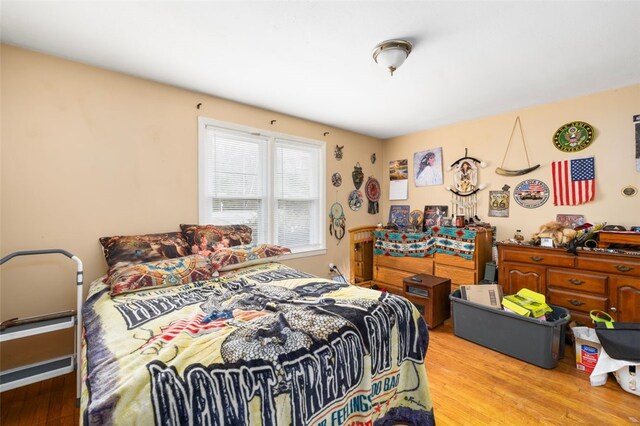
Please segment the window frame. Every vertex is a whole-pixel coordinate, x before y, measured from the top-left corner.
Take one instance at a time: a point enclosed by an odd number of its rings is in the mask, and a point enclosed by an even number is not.
[[[318,243],[310,246],[292,248],[292,253],[285,255],[281,259],[291,259],[311,256],[324,255],[327,251],[326,224],[324,219],[327,215],[326,196],[326,142],[270,131],[218,120],[207,117],[198,116],[198,224],[212,223],[209,210],[212,198],[206,194],[207,158],[207,144],[209,139],[207,135],[207,126],[213,127],[234,132],[248,133],[254,135],[258,134],[266,139],[266,146],[264,150],[264,158],[266,165],[264,172],[267,180],[265,184],[266,192],[265,220],[266,224],[265,237],[267,243],[274,243],[277,226],[275,219],[277,204],[275,189],[276,144],[280,142],[312,147],[318,150],[319,164],[316,178],[318,185],[317,211],[310,213],[314,216],[317,215],[317,223],[316,230],[318,238]]]

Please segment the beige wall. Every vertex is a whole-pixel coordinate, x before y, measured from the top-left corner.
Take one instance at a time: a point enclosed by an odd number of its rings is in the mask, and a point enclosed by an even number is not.
[[[1,221],[0,256],[19,250],[47,248],[63,248],[79,256],[85,264],[85,286],[107,270],[97,238],[104,236],[176,231],[180,223],[196,223],[198,219],[197,116],[202,116],[327,142],[327,207],[337,200],[345,207],[348,227],[379,222],[381,217],[368,215],[366,207],[356,212],[349,210],[346,202],[349,191],[353,189],[351,173],[356,162],[360,162],[366,175],[381,176],[382,162],[372,165],[369,159],[373,151],[381,158],[381,141],[328,126],[193,92],[9,46],[2,45],[1,60],[2,106]],[[74,263],[60,255],[12,261],[1,269],[0,320],[74,308]],[[285,263],[321,276],[328,276],[328,262],[337,263],[345,273],[348,265],[348,234],[339,245],[329,236],[327,227],[327,255],[295,259]],[[2,350],[3,369],[12,364],[19,351],[4,344]],[[344,178],[343,185],[336,190],[330,183],[331,174],[338,170]],[[344,157],[340,162],[333,159],[333,146],[344,145]],[[32,343],[11,343],[19,348]],[[28,350],[26,357],[37,356]]]
[[[635,170],[635,145],[633,115],[640,114],[640,84],[619,89],[461,123],[393,138],[384,142],[384,161],[409,158],[409,200],[389,202],[388,197],[388,185],[383,185],[383,201],[381,211],[388,212],[389,204],[410,204],[412,209],[423,209],[425,205],[448,205],[451,211],[451,193],[444,188],[448,185],[453,186],[453,171],[446,171],[447,166],[463,156],[467,147],[469,155],[489,163],[485,169],[479,168],[479,183],[487,184],[487,188],[478,193],[478,209],[480,218],[497,226],[497,240],[511,239],[516,229],[521,229],[526,238],[537,231],[542,224],[554,220],[557,214],[582,214],[589,223],[603,222],[627,226],[640,225],[640,195],[625,198],[620,191],[625,185],[633,185],[640,189],[640,173]],[[530,209],[519,206],[513,199],[513,188],[525,179],[539,179],[546,183],[552,192],[551,161],[577,158],[595,155],[596,175],[596,193],[594,201],[580,206],[554,206],[552,197],[541,207]],[[515,120],[520,115],[531,163],[542,165],[536,170],[523,176],[507,177],[495,173],[495,169],[501,165]],[[439,186],[416,187],[413,183],[413,153],[436,147],[443,147],[444,184]],[[552,139],[557,128],[571,121],[583,121],[592,125],[596,132],[595,140],[587,149],[574,153],[565,153],[554,147]],[[500,190],[505,184],[511,187],[510,214],[508,218],[488,217],[489,190]],[[514,170],[526,168],[526,158],[518,128],[517,128],[503,168]]]

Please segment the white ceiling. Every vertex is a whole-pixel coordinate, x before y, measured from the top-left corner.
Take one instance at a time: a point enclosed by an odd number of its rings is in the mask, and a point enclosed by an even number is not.
[[[2,42],[331,125],[382,139],[430,128],[624,86],[640,83],[640,1],[601,1],[447,1],[174,1],[39,2],[3,0],[1,12]],[[390,38],[408,38],[415,48],[403,66],[391,77],[372,60],[371,53],[376,44]]]

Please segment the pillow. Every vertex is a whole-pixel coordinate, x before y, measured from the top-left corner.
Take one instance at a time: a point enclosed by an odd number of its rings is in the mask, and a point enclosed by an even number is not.
[[[103,248],[104,255],[109,268],[118,263],[136,264],[186,256],[190,254],[188,242],[180,232],[169,232],[171,233],[150,234],[142,235],[122,236],[102,237],[99,240]]]
[[[252,244],[220,249],[209,256],[214,271],[226,271],[256,264],[277,261],[281,255],[292,252],[289,248],[276,245],[266,244]]]
[[[125,266],[113,269],[107,277],[106,284],[110,286],[112,296],[141,290],[154,289],[189,283],[197,281],[208,280],[212,277],[212,267],[207,257],[200,255],[191,255],[184,257],[176,258]]]
[[[195,254],[197,253],[205,255],[209,255],[220,248],[237,246],[245,244],[250,244],[252,239],[252,228],[246,225],[191,225],[181,224],[180,227],[191,249],[191,253]]]

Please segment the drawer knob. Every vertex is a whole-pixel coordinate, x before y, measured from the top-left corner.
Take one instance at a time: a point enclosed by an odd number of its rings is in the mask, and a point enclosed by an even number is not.
[[[580,306],[585,304],[586,303],[575,299],[570,299],[569,302],[570,303],[575,306]]]
[[[581,285],[585,283],[586,282],[581,280],[575,279],[568,279],[568,282],[574,285]]]
[[[618,311],[617,310],[616,307],[612,307],[611,306],[610,311],[614,313]]]
[[[530,256],[530,259],[534,261],[535,262],[539,262],[543,260],[545,258],[538,256]]]
[[[626,266],[622,265],[616,265],[615,268],[616,269],[621,272],[628,272],[634,269],[631,267]]]

